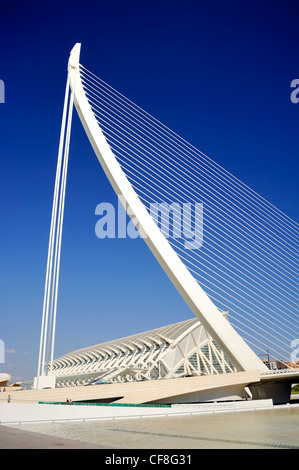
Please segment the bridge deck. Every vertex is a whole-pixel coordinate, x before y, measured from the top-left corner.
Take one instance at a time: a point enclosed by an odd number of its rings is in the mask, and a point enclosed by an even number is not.
[[[250,372],[243,372],[205,376],[152,381],[118,383],[97,385],[38,390],[30,390],[3,392],[0,395],[0,401],[5,401],[10,393],[12,403],[18,403],[25,402],[32,403],[42,401],[64,401],[68,398],[74,401],[114,401],[118,403],[145,403],[154,402],[158,403],[169,402],[174,403],[196,401],[207,401],[210,399],[223,399],[227,397],[234,399],[242,398],[244,394],[244,387],[251,383],[258,383],[260,380],[260,371],[252,371]]]

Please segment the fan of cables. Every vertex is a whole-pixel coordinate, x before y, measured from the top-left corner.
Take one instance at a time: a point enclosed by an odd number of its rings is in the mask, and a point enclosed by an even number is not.
[[[84,67],[80,64],[80,72],[84,90],[98,123],[119,163],[139,197],[156,222],[160,222],[162,232],[191,273],[220,310],[227,311],[230,323],[259,356],[270,354],[272,358],[286,362],[290,361],[294,340],[299,337],[298,304],[298,253],[299,225],[229,172]]]

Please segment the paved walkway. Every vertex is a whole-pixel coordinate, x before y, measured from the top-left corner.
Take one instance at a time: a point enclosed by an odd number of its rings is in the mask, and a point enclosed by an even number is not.
[[[63,439],[59,437],[51,436],[35,432],[25,431],[10,427],[1,425],[0,428],[0,449],[107,449],[110,447],[100,446],[99,444],[95,444],[69,439]]]

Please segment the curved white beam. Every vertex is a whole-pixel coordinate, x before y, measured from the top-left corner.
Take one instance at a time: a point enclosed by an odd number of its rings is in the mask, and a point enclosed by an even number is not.
[[[148,246],[170,279],[193,312],[232,361],[238,371],[258,370],[263,371],[268,369],[223,316],[218,309],[197,282],[169,244],[137,195],[120,166],[101,130],[90,106],[84,91],[80,76],[79,63],[81,44],[77,43],[71,51],[69,62],[69,75],[70,85],[74,94],[74,102],[80,119],[96,155],[118,197],[125,201],[130,210],[129,214],[133,220],[138,221],[137,226]]]

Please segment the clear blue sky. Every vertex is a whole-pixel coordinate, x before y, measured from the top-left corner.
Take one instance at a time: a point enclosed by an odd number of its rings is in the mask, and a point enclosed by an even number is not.
[[[55,0],[50,2],[2,2],[0,23],[0,77],[5,83],[5,104],[0,104],[1,203],[0,336],[7,349],[5,361],[0,368],[11,373],[14,380],[29,379],[36,375],[49,228],[68,53],[76,42],[82,42],[81,63],[223,166],[295,220],[299,221],[298,200],[298,156],[299,106],[290,101],[290,82],[299,76],[298,48],[299,1],[212,1],[131,1],[101,0],[80,2]],[[193,316],[141,240],[98,240],[95,235],[95,206],[102,201],[115,202],[115,198],[78,120],[74,113],[71,143],[63,238],[55,356],[59,356],[72,350],[190,318]]]

